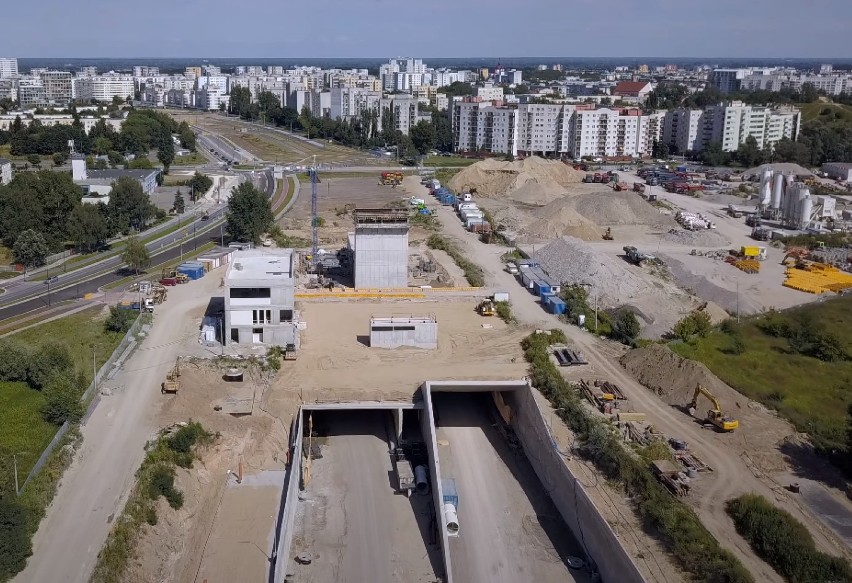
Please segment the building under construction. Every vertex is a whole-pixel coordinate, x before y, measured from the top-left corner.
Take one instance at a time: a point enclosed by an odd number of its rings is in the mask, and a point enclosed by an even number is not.
[[[406,209],[356,209],[354,213],[355,231],[349,234],[349,249],[354,258],[354,288],[408,288],[408,251],[409,215]]]

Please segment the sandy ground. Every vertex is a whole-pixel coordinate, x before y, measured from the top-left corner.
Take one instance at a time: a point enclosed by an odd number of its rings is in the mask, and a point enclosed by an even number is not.
[[[265,393],[264,401],[270,412],[288,423],[289,419],[282,416],[300,402],[344,400],[398,399],[409,400],[422,383],[428,380],[459,379],[521,379],[527,372],[518,343],[524,335],[522,330],[509,327],[496,317],[484,318],[475,313],[476,300],[445,301],[395,302],[348,302],[301,303],[302,316],[308,325],[301,338],[301,350],[296,360],[284,363],[270,390]],[[426,350],[413,348],[381,349],[368,347],[370,316],[434,314],[437,318],[439,334],[437,350]]]

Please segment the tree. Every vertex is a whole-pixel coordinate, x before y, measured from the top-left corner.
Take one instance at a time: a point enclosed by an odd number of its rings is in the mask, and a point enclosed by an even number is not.
[[[633,311],[625,308],[621,313],[619,317],[614,324],[616,336],[625,344],[631,345],[639,335],[641,328],[640,324]]]
[[[73,370],[73,361],[69,351],[65,345],[50,341],[40,345],[30,359],[28,365],[27,382],[33,388],[39,390],[43,388],[57,375]]]
[[[247,87],[241,87],[237,86],[232,88],[230,92],[229,109],[229,113],[242,116],[248,109],[251,103],[251,90]]]
[[[696,334],[701,337],[705,337],[710,333],[712,326],[710,315],[705,311],[696,311],[698,310],[692,312],[690,316],[693,320]]]
[[[695,335],[696,331],[695,323],[691,316],[692,315],[687,315],[675,324],[672,331],[673,335],[684,342],[687,342]]]
[[[468,83],[456,81],[447,86],[438,88],[438,92],[446,94],[448,97],[459,96],[472,95],[474,90],[472,85]]]
[[[424,120],[420,120],[410,129],[410,136],[416,150],[422,155],[424,155],[434,148],[437,138],[436,128],[433,124]]]
[[[41,411],[42,417],[48,422],[60,425],[67,421],[77,421],[82,417],[83,409],[81,398],[83,392],[81,379],[72,377],[69,373],[55,375],[47,384],[42,391],[46,401],[42,406]]]
[[[739,145],[735,155],[737,160],[745,167],[750,168],[761,164],[765,158],[764,153],[759,147],[756,138],[753,136],[749,135],[744,142]]]
[[[139,182],[130,177],[120,177],[113,185],[108,206],[108,215],[112,232],[128,232],[132,229],[141,230],[156,214],[156,209],[152,204],[149,197],[145,194]]]
[[[35,166],[39,166],[41,162],[41,157],[37,154],[31,154],[27,156],[27,160],[31,165]]]
[[[27,269],[39,266],[44,264],[46,258],[49,253],[49,249],[42,234],[33,230],[27,230],[20,233],[15,243],[13,249],[13,255],[16,262],[22,264]]]
[[[274,219],[269,198],[264,193],[257,189],[249,182],[244,182],[233,189],[228,205],[227,224],[227,229],[234,240],[238,241],[259,243],[261,235],[272,226]]]
[[[213,185],[213,180],[207,176],[196,171],[195,173],[189,182],[191,201],[194,202],[208,191]]]
[[[67,153],[62,152],[58,152],[53,154],[52,158],[55,166],[60,166],[66,162],[69,157]]]
[[[654,140],[652,147],[652,156],[657,159],[669,159],[670,153],[669,146],[665,142],[661,141]]]
[[[725,166],[729,161],[729,156],[722,148],[721,142],[709,142],[700,153],[700,158],[702,163],[709,166]]]
[[[179,188],[175,195],[172,209],[175,213],[179,215],[185,213],[185,202],[182,194]]]
[[[184,121],[179,124],[178,129],[179,139],[182,147],[193,152],[196,151],[196,137],[190,126]]]
[[[109,235],[109,230],[105,216],[106,212],[106,207],[100,203],[96,205],[90,204],[81,204],[72,211],[69,221],[68,229],[70,238],[81,252],[85,253],[92,252],[103,246]]]
[[[102,136],[98,136],[93,141],[93,152],[99,155],[104,155],[113,149],[113,144],[109,138]]]
[[[143,242],[133,235],[127,239],[125,243],[125,249],[121,257],[123,262],[137,274],[150,265],[150,257],[148,251]]]
[[[163,138],[159,146],[157,155],[158,159],[164,166],[163,173],[168,175],[169,169],[175,158],[175,153],[174,144],[170,134]]]
[[[29,521],[28,512],[25,507],[17,503],[13,497],[0,496],[0,579],[7,580],[25,568],[27,558],[32,554],[31,540],[27,525]]]
[[[25,346],[13,340],[7,339],[0,339],[0,381],[15,382],[27,382],[29,353]]]

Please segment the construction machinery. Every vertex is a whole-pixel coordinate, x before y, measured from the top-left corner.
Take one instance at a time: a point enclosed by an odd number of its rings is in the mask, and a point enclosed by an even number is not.
[[[637,265],[641,265],[644,263],[655,263],[659,261],[655,256],[639,251],[635,246],[625,246],[623,249],[628,260]]]
[[[601,237],[605,240],[613,240],[613,237],[611,227],[608,227],[606,231]]]
[[[706,421],[722,431],[729,432],[736,430],[739,426],[739,422],[722,412],[720,403],[716,397],[707,389],[700,384],[697,384],[692,400],[688,407],[690,414],[694,416],[697,406],[697,402],[700,395],[704,395],[711,402],[714,408],[707,410]]]
[[[396,186],[402,183],[404,177],[401,172],[382,172],[380,176],[379,185],[385,185]]]
[[[158,284],[152,288],[152,300],[154,304],[161,304],[167,300],[167,291],[165,287]]]
[[[485,299],[477,305],[476,309],[478,313],[482,316],[494,316],[496,313],[494,302],[490,299]]]
[[[180,372],[179,363],[180,357],[178,357],[172,370],[167,375],[165,380],[161,386],[161,393],[165,394],[167,393],[176,394],[179,390],[181,385],[180,380]]]

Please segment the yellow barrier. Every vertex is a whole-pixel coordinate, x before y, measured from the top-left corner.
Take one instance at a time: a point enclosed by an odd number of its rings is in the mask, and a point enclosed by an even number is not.
[[[852,289],[852,274],[845,273],[832,266],[821,264],[811,264],[804,269],[786,268],[786,279],[783,284],[787,287],[808,293],[817,294],[831,292],[839,293],[847,289]]]

